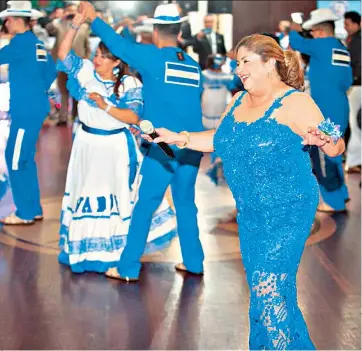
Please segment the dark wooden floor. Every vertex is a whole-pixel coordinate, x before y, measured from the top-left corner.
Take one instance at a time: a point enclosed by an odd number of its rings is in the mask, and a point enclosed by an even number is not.
[[[236,256],[219,254],[223,248],[218,242],[227,245],[229,238],[237,251],[237,234],[232,232],[225,233],[220,229],[202,237],[207,249],[217,252],[205,264],[205,275],[203,279],[191,276],[185,277],[173,271],[173,256],[167,253],[160,259],[145,263],[141,281],[137,284],[123,284],[95,274],[75,275],[57,263],[56,254],[35,249],[38,245],[21,246],[36,234],[30,231],[14,232],[10,241],[8,233],[0,233],[0,349],[73,349],[77,350],[96,349],[165,349],[192,350],[196,349],[225,350],[247,349],[248,337],[248,292],[240,258]],[[360,260],[361,244],[361,206],[358,174],[347,177],[351,195],[348,215],[337,215],[325,220],[333,230],[328,238],[308,246],[303,257],[298,282],[300,305],[309,326],[310,333],[318,349],[331,350],[359,350],[361,346],[361,286],[361,264]],[[70,133],[67,129],[54,127],[43,130],[39,146],[38,160],[43,199],[60,197],[63,193],[67,162],[71,143]],[[55,237],[56,225],[41,227],[49,229],[48,237]],[[40,229],[32,225],[32,231]],[[221,241],[214,241],[219,237],[224,237]]]

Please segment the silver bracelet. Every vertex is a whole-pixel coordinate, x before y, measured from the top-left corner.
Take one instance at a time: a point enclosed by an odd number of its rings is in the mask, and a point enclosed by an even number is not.
[[[80,29],[80,26],[77,26],[72,23],[71,22],[70,28],[71,28],[77,31],[78,30]]]
[[[105,112],[109,113],[110,110],[112,106],[111,105],[107,105],[106,109],[105,107]]]

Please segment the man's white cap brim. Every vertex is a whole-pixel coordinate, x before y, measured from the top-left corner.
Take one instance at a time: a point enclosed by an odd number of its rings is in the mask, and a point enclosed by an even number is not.
[[[150,18],[143,21],[144,24],[175,24],[184,22],[189,18],[186,16],[181,18],[177,16],[178,17],[161,16],[163,17],[155,18]]]
[[[32,10],[28,11],[29,10],[20,11],[12,10],[8,9],[1,12],[0,13],[0,18],[15,17],[32,17]]]
[[[7,4],[8,8],[0,13],[0,18],[15,17],[32,17],[32,8],[31,1],[23,1],[17,0],[19,1],[7,1]]]

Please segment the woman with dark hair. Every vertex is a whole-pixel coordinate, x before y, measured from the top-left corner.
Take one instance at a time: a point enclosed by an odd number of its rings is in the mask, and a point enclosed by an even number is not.
[[[307,145],[316,145],[320,151],[332,157],[342,154],[345,147],[338,126],[325,119],[311,97],[299,91],[303,88],[303,73],[297,54],[291,50],[283,51],[276,41],[264,35],[252,35],[242,39],[236,48],[238,65],[237,72],[246,90],[237,94],[224,113],[219,127],[215,130],[194,133],[184,132],[176,133],[163,129],[157,129],[159,136],[154,142],[163,141],[180,147],[206,152],[216,151],[223,161],[225,176],[236,201],[241,253],[250,291],[250,337],[249,342],[251,350],[311,350],[315,348],[309,336],[308,330],[297,302],[296,277],[301,257],[314,220],[319,198],[317,182],[312,172]]]
[[[137,194],[138,172],[142,157],[134,138],[129,129],[131,124],[137,124],[143,109],[142,86],[138,79],[129,74],[128,65],[117,57],[113,56],[102,42],[98,46],[93,62],[79,57],[71,50],[73,39],[84,20],[81,14],[77,14],[74,18],[71,26],[59,48],[58,68],[69,76],[67,86],[71,95],[79,102],[78,106],[80,125],[75,136],[69,164],[65,192],[62,205],[60,236],[61,251],[58,261],[70,266],[73,272],[80,273],[87,271],[103,273],[115,266],[126,243],[129,224]],[[175,233],[174,214],[165,199],[154,216],[148,243],[147,252],[154,251],[168,244]]]

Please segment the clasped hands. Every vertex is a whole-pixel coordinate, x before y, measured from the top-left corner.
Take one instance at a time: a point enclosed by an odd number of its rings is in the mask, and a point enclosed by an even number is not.
[[[88,20],[92,21],[98,16],[94,7],[90,2],[86,1],[81,1],[79,6],[78,7],[78,14],[82,16],[85,19],[83,20]]]
[[[97,14],[94,7],[91,3],[84,1],[82,1],[78,7],[78,11],[77,13],[74,17],[72,21],[72,24],[76,27],[75,29],[79,28],[82,24],[88,20],[93,21],[97,16]]]

